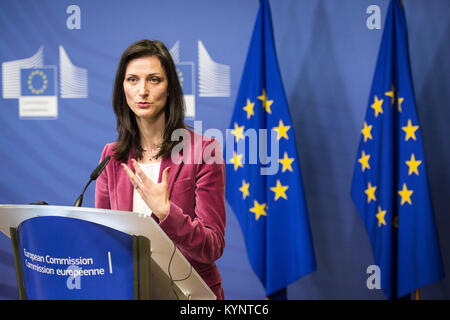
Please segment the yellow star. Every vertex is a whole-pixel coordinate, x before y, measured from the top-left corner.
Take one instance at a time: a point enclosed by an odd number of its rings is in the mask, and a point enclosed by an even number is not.
[[[392,106],[393,104],[394,106],[395,97],[394,88],[393,84],[392,87],[391,91],[387,92],[385,92],[385,95],[390,97],[391,99]]]
[[[243,169],[243,165],[241,161],[241,160],[243,156],[244,155],[240,154],[239,155],[235,152],[233,150],[233,158],[229,160],[234,164],[234,170],[237,171],[239,167],[242,167]]]
[[[266,209],[266,205],[265,203],[259,204],[255,199],[254,201],[254,205],[249,211],[255,214],[255,220],[259,220],[260,216],[262,215],[267,216],[267,214],[265,210]]]
[[[242,192],[243,196],[243,200],[244,199],[251,194],[249,192],[249,186],[251,185],[244,180],[242,180],[242,186],[238,189]]]
[[[267,100],[267,97],[265,89],[263,89],[263,91],[262,95],[257,97],[257,99],[261,100],[263,105],[263,107],[267,113],[268,112],[270,115],[271,113],[270,105],[271,106],[273,102],[273,100]]]
[[[280,180],[277,180],[276,185],[275,187],[272,187],[269,189],[275,193],[275,201],[279,199],[281,197],[287,200],[287,197],[285,193],[286,191],[286,190],[290,187],[281,185]]]
[[[386,213],[386,210],[382,210],[380,206],[378,206],[378,213],[377,211],[376,217],[378,220],[378,227],[381,227],[381,225],[386,225],[385,217]]]
[[[419,126],[412,126],[411,119],[409,119],[408,122],[407,126],[402,127],[402,130],[406,133],[405,140],[406,141],[408,141],[410,137],[411,138],[416,141],[416,137],[415,133],[419,128]]]
[[[368,126],[366,122],[364,120],[364,126],[361,132],[363,134],[364,138],[364,142],[367,142],[368,138],[369,139],[373,140],[373,138],[371,134],[371,130],[373,126],[371,125]]]
[[[284,124],[282,120],[280,118],[279,122],[279,126],[277,127],[273,127],[272,130],[275,130],[277,133],[277,140],[280,140],[281,138],[285,138],[287,141],[288,139],[287,131],[290,129],[290,126],[284,126]]]
[[[419,176],[418,167],[422,162],[423,161],[419,160],[416,161],[414,154],[413,152],[409,161],[405,161],[409,168],[409,172],[408,175],[410,175],[414,172],[417,176]]]
[[[236,143],[237,142],[241,139],[245,140],[245,137],[243,133],[244,131],[244,126],[239,126],[235,121],[234,125],[234,129],[230,132],[235,136]]]
[[[366,171],[364,170],[366,169],[370,169],[369,161],[370,157],[369,153],[367,156],[365,153],[363,149],[361,156],[362,157],[358,159],[358,162],[361,164],[362,172]]]
[[[368,184],[368,188],[364,191],[366,194],[368,198],[367,197],[367,201],[369,204],[372,199],[375,203],[376,201],[375,192],[377,187],[376,186],[372,186],[370,182]]]
[[[247,119],[250,119],[251,116],[254,115],[254,107],[255,103],[253,103],[249,100],[251,99],[247,99],[247,103],[246,106],[243,107],[243,110],[247,112]]]
[[[371,106],[372,110],[373,108],[375,112],[375,117],[379,117],[378,116],[379,113],[383,113],[382,104],[384,100],[382,99],[379,100],[375,94],[375,99],[373,104]]]
[[[413,193],[413,190],[408,190],[406,184],[404,182],[402,190],[398,191],[398,193],[401,197],[401,205],[402,205],[406,202],[408,202],[411,206],[411,198],[410,198]]]
[[[292,172],[293,172],[292,166],[291,165],[294,160],[294,158],[289,158],[287,154],[287,152],[284,153],[284,157],[283,159],[279,159],[279,163],[283,164],[282,165],[282,173],[288,170]]]
[[[402,103],[404,99],[403,97],[399,97],[397,101],[398,101],[398,111],[401,112],[402,112],[401,103]]]

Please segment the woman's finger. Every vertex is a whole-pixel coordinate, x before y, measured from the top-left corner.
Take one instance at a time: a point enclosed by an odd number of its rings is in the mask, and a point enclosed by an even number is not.
[[[122,166],[126,172],[130,180],[130,181],[135,188],[139,187],[142,182],[141,181],[132,171],[126,164],[122,164]]]
[[[140,178],[141,178],[142,182],[147,183],[152,182],[150,178],[149,180],[148,177],[146,175],[135,160],[133,159],[132,158],[132,162],[134,169],[135,167],[135,171]]]

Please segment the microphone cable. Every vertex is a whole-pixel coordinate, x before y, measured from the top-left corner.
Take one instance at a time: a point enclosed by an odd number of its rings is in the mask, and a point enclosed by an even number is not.
[[[177,248],[174,242],[174,248],[171,257],[169,261],[168,268],[168,272],[170,279],[170,294],[171,292],[172,296],[175,296],[176,300],[180,300],[178,295],[175,289],[175,282],[178,282],[186,280],[192,275],[192,264],[190,264],[190,269],[189,273],[186,277],[179,279],[173,279],[170,269],[171,269],[171,265]]]

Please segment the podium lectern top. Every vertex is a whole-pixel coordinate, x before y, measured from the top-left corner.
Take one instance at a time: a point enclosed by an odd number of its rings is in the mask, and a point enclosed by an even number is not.
[[[44,216],[55,216],[75,218],[95,223],[109,227],[131,235],[143,236],[149,239],[151,244],[151,254],[152,258],[168,276],[175,280],[182,279],[186,280],[177,281],[177,286],[187,295],[192,299],[198,299],[203,300],[216,299],[215,295],[204,281],[178,249],[177,248],[172,258],[174,250],[174,244],[159,226],[153,218],[136,213],[123,211],[60,206],[26,205],[0,205],[0,231],[10,238],[10,227],[17,228],[22,221],[35,217]]]

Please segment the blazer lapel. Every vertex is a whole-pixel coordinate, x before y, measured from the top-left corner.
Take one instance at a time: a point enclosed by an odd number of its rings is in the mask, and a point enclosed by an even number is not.
[[[123,183],[120,182],[121,188],[116,188],[116,192],[120,192],[121,194],[117,194],[116,197],[118,199],[123,199],[118,203],[124,206],[118,210],[129,211],[133,211],[133,199],[134,189],[132,183],[131,183],[127,174],[122,166],[122,162],[118,162],[118,166],[119,174],[116,176],[124,179]],[[131,159],[135,159],[135,152],[134,147],[130,152],[130,154],[126,164],[132,171],[134,174],[135,172],[134,166],[132,164]]]

